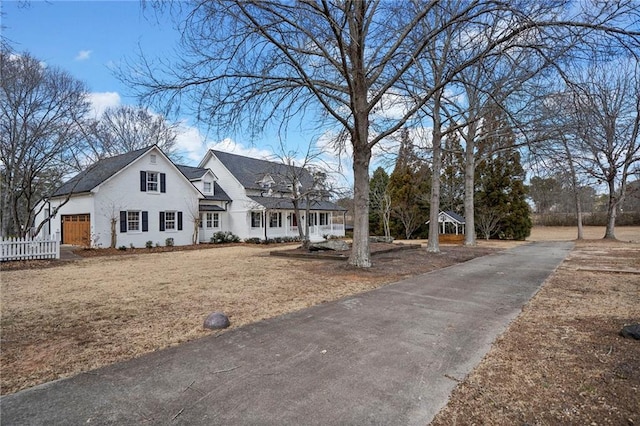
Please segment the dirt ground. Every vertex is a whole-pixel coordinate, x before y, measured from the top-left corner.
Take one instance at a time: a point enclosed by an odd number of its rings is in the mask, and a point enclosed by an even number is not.
[[[104,257],[92,252],[92,257],[75,262],[44,264],[37,268],[13,270],[2,264],[2,335],[0,361],[2,367],[1,392],[5,394],[210,334],[201,325],[208,312],[220,310],[228,314],[234,327],[364,291],[416,274],[524,243],[520,242],[479,241],[479,247],[443,246],[441,254],[428,254],[424,248],[377,255],[371,270],[363,271],[348,267],[344,261],[306,260],[268,256],[273,247],[246,245],[162,253],[122,254]],[[604,228],[586,228],[585,237],[598,239],[581,242],[507,330],[478,367],[456,389],[447,407],[435,418],[434,425],[537,424],[640,424],[640,341],[624,339],[617,334],[624,324],[640,321],[640,275],[632,272],[640,270],[640,227],[618,228],[616,235],[622,242],[603,242]],[[575,228],[534,228],[530,241],[574,239]]]

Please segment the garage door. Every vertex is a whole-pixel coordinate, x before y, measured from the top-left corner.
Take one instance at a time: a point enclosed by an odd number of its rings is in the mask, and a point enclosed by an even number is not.
[[[78,214],[76,215],[62,215],[62,243],[65,244],[87,246],[90,244],[90,214]]]

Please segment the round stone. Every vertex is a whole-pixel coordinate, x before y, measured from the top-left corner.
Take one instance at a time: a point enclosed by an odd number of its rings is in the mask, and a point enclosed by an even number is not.
[[[224,313],[220,312],[213,312],[205,319],[204,324],[204,328],[211,329],[222,329],[226,328],[230,326],[230,322],[228,318]]]

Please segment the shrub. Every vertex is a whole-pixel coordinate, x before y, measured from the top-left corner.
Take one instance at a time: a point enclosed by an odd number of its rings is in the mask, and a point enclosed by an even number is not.
[[[133,243],[130,243],[130,248],[132,249],[136,248],[135,247]]]
[[[261,239],[257,237],[252,237],[254,238],[248,238],[244,240],[245,243],[254,244],[259,244],[263,241]]]
[[[149,241],[146,242],[145,246],[147,249],[151,249],[153,246],[153,242],[149,240]]]
[[[118,250],[125,251],[127,250],[127,247],[123,245],[122,245],[118,247]]]
[[[216,244],[229,243],[236,243],[240,242],[240,238],[231,232],[229,231],[220,231],[215,233],[214,233],[209,242]]]
[[[167,238],[165,241],[165,246],[169,247],[173,247],[174,245],[174,239],[172,238]]]

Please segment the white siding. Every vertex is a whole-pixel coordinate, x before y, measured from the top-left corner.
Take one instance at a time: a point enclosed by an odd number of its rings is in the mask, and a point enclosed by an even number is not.
[[[244,187],[238,181],[215,156],[211,153],[207,162],[199,166],[211,169],[218,179],[218,183],[221,187],[233,201],[228,204],[227,211],[227,223],[223,225],[223,231],[229,231],[243,239],[263,236],[264,232],[251,232],[249,211],[256,204],[251,199],[247,197]]]
[[[191,245],[194,228],[194,214],[198,215],[198,201],[201,196],[194,186],[157,150],[151,150],[87,194],[73,196],[69,201],[51,221],[51,232],[53,236],[61,229],[61,215],[90,213],[92,245],[99,247],[109,247],[111,239],[111,219],[115,217],[116,223],[117,247],[124,246],[145,247],[147,241],[151,241],[153,245],[165,246],[167,238],[173,238],[175,245]],[[120,232],[120,212],[128,210],[143,211],[148,212],[148,232]],[[140,171],[151,171],[166,174],[166,193],[140,192]],[[165,211],[182,212],[183,222],[182,230],[177,230],[177,214],[176,217],[176,230],[160,231],[160,213]],[[51,211],[61,203],[59,199],[51,202]],[[150,154],[156,154],[156,163],[151,165]]]

